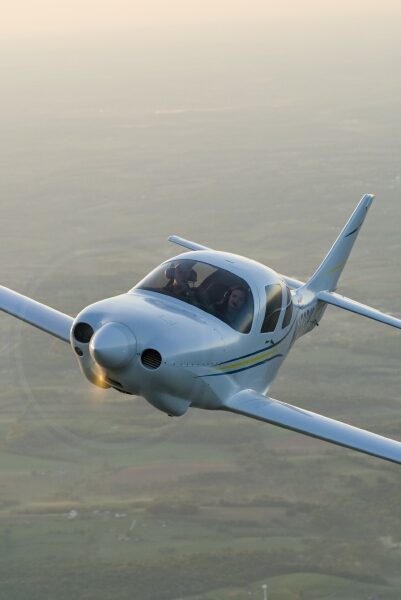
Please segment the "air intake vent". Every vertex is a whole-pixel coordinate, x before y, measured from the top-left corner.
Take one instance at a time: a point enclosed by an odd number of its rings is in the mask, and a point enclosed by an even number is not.
[[[75,326],[74,331],[74,335],[77,340],[82,343],[89,343],[90,340],[94,333],[94,331],[92,327],[88,324],[84,322],[80,322]]]
[[[149,369],[155,370],[161,365],[162,359],[161,355],[157,350],[151,349],[146,349],[141,356],[141,361],[144,366]]]

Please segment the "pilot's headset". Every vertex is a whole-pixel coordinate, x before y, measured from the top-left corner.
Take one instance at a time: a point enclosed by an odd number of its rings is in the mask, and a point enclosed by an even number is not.
[[[165,271],[165,275],[168,280],[174,280],[175,276],[175,269],[182,263],[178,262],[179,263],[172,263]],[[192,283],[196,283],[197,279],[197,275],[196,271],[192,268],[192,265],[196,263],[191,262],[190,274],[189,275],[188,281]],[[184,261],[183,262],[187,263],[190,261]]]

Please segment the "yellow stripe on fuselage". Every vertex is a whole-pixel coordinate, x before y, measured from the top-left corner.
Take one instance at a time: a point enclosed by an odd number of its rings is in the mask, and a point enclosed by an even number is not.
[[[277,352],[282,346],[278,347],[277,347],[269,352],[263,354],[256,357],[250,358],[249,359],[222,367],[218,367],[216,370],[222,371],[240,367],[246,365],[251,364],[266,358]]]

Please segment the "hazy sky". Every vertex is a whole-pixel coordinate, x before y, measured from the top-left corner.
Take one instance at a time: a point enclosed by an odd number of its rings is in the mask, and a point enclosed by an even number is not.
[[[365,14],[401,13],[400,0],[338,0],[334,2],[318,0],[283,0],[279,3],[265,0],[148,0],[144,2],[136,0],[60,0],[0,0],[0,34],[56,34],[86,30],[113,30],[122,28],[149,27],[232,20],[262,19],[271,17],[284,16],[313,15],[320,16],[346,14],[367,15]]]

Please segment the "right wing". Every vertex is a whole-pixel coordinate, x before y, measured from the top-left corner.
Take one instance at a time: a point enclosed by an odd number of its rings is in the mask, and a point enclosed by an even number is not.
[[[66,342],[70,343],[70,332],[74,319],[67,315],[2,286],[0,286],[0,310],[7,313],[48,333]]]
[[[221,409],[246,416],[313,437],[393,462],[401,464],[401,443],[355,427],[270,398],[248,389],[237,393],[224,404]]]

